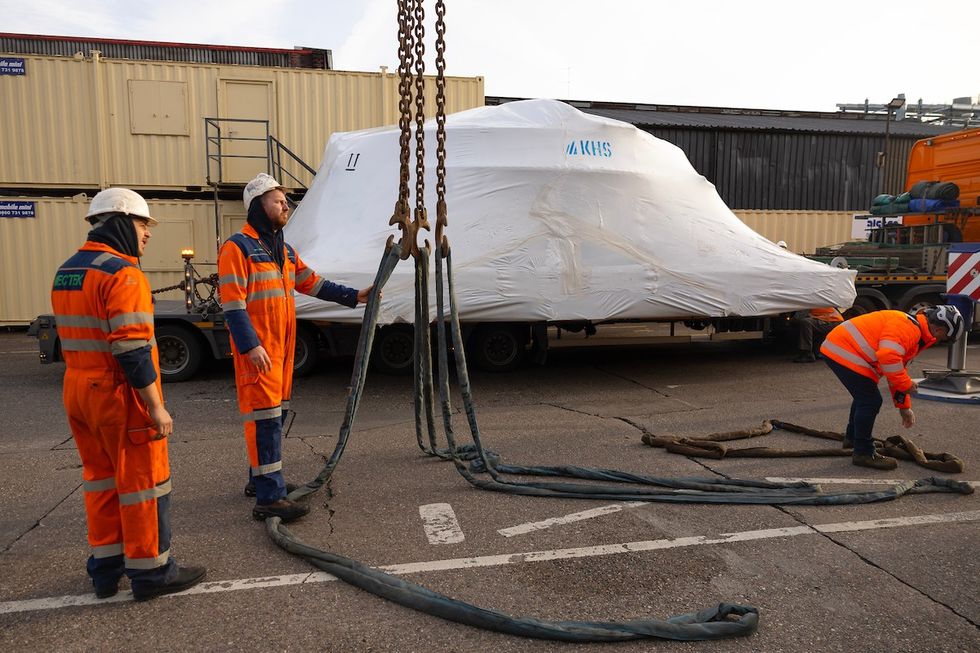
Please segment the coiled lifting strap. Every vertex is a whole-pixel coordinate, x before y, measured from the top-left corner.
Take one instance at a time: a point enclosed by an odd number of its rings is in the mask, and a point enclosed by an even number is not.
[[[499,457],[483,448],[464,357],[451,268],[451,254],[436,251],[437,340],[439,369],[439,396],[447,447],[436,446],[430,344],[428,336],[428,247],[416,259],[416,305],[415,420],[418,445],[428,454],[452,460],[457,470],[468,482],[482,489],[525,495],[615,500],[638,500],[683,503],[712,503],[802,505],[851,504],[893,499],[907,493],[942,492],[972,492],[971,485],[937,478],[908,482],[875,492],[822,493],[819,487],[802,482],[778,483],[756,480],[709,478],[674,478],[647,476],[612,470],[569,466],[533,467],[500,464]],[[510,616],[453,599],[338,555],[312,547],[293,535],[276,517],[267,520],[267,532],[279,546],[347,582],[405,606],[460,623],[521,636],[579,642],[625,641],[650,637],[683,640],[715,639],[754,633],[758,623],[758,611],[755,607],[726,604],[664,620],[644,619],[626,622],[552,622]],[[288,495],[294,500],[315,492],[330,478],[347,444],[364,384],[379,310],[378,296],[398,262],[400,248],[389,244],[378,268],[373,291],[367,303],[344,415],[336,447],[316,478]],[[465,447],[457,446],[452,428],[442,262],[445,257],[450,309],[448,319],[458,380],[473,441]],[[533,475],[626,483],[642,486],[629,488],[571,483],[517,483],[500,480],[500,474]],[[489,473],[489,480],[476,477],[481,472]],[[469,469],[463,462],[464,458],[473,460]]]

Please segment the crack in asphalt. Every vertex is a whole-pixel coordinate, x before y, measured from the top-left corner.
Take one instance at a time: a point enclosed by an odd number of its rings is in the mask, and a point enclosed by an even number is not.
[[[649,386],[625,375],[605,369],[599,366],[593,366],[598,371],[608,375],[634,384],[651,391],[665,398],[671,399],[687,406],[693,409],[697,409],[698,407],[686,401],[677,398],[652,386]]]
[[[330,507],[330,501],[335,495],[332,486],[332,477],[329,477],[321,488],[325,493],[325,499],[323,506],[327,511],[328,538],[333,535],[335,529],[334,522],[335,510]],[[309,436],[299,438],[299,440],[309,448],[313,454],[318,455],[326,463],[328,459],[326,455],[316,449],[314,445],[306,440]],[[311,436],[315,438],[321,436]]]
[[[962,619],[976,628],[980,628],[980,624],[950,605],[934,597],[924,590],[919,588],[878,564],[845,543],[833,538],[831,534],[818,531],[814,528],[814,532],[827,540],[851,553],[866,564],[887,575],[903,585],[919,594],[935,604],[941,606]],[[812,528],[811,524],[791,512],[783,506],[772,506],[790,517],[800,524]]]
[[[42,521],[83,486],[79,483],[63,498],[57,502],[39,518],[31,526],[3,548],[0,553],[2,555],[9,551],[11,548],[32,531],[41,525]]]

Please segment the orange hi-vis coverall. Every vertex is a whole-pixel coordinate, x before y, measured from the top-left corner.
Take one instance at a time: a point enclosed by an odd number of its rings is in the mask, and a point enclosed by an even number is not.
[[[926,317],[921,314],[914,317],[897,310],[884,310],[864,314],[842,323],[829,333],[821,349],[821,354],[842,366],[877,383],[882,376],[886,377],[894,404],[898,408],[911,408],[910,390],[913,383],[905,366],[922,350],[934,344],[936,340],[930,333]]]
[[[63,394],[69,425],[81,459],[89,541],[93,551],[87,566],[95,585],[116,583],[125,570],[135,587],[142,583],[153,585],[163,582],[175,563],[170,557],[170,476],[167,439],[154,440],[156,429],[138,389],[155,383],[160,392],[159,360],[154,335],[153,310],[150,287],[136,260],[102,243],[89,241],[57,270],[51,295],[61,347],[66,365]]]
[[[285,496],[285,484],[282,473],[281,438],[291,396],[296,330],[294,291],[353,307],[357,306],[357,290],[326,281],[305,265],[290,245],[283,243],[285,252],[280,254],[281,268],[251,224],[246,224],[240,232],[230,237],[221,247],[218,263],[220,299],[231,334],[239,408],[245,423],[244,429],[251,476],[255,483],[257,504],[270,504]],[[271,371],[262,374],[246,354],[259,345],[265,349],[272,363]]]

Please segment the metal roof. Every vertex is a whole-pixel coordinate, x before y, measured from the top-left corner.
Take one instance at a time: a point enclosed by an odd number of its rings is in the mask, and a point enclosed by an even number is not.
[[[884,135],[886,128],[885,117],[850,113],[814,112],[684,106],[674,105],[629,104],[582,101],[565,101],[583,112],[623,121],[640,127],[724,130],[747,130],[777,132],[795,132],[858,135]],[[888,126],[891,136],[922,138],[958,131],[957,127],[932,125],[906,120],[899,121],[891,119]],[[486,104],[503,104],[521,98],[497,97],[486,97]]]
[[[312,48],[300,48],[286,49],[131,40],[6,33],[0,33],[0,52],[8,53],[62,56],[72,56],[79,52],[87,55],[90,50],[98,50],[103,57],[119,59],[174,61],[212,64],[327,69],[332,69],[332,50]]]

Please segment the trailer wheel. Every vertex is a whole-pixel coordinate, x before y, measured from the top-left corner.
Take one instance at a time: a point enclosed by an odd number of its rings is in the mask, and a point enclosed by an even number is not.
[[[182,326],[170,324],[164,324],[156,327],[155,334],[160,362],[161,380],[166,383],[182,382],[194,377],[203,362],[203,349],[197,336],[189,329]]]
[[[315,368],[317,364],[319,356],[319,345],[317,335],[311,328],[302,325],[298,325],[296,335],[295,351],[293,365],[293,373],[294,377],[304,377],[309,375]]]
[[[414,330],[412,326],[403,324],[393,324],[382,327],[377,331],[372,349],[371,360],[372,367],[379,372],[392,375],[406,375],[411,373],[414,368]]]
[[[933,307],[942,303],[941,299],[938,294],[932,293],[915,296],[910,299],[907,304],[903,309],[907,313],[914,315],[920,311]]]
[[[527,341],[527,327],[505,324],[486,323],[478,326],[470,338],[469,343],[470,352],[476,366],[483,370],[493,372],[507,372],[518,368],[522,363],[526,354],[525,345]]]
[[[864,296],[858,296],[855,300],[853,305],[843,313],[844,319],[849,319],[871,312],[882,310],[882,306],[872,298]]]

